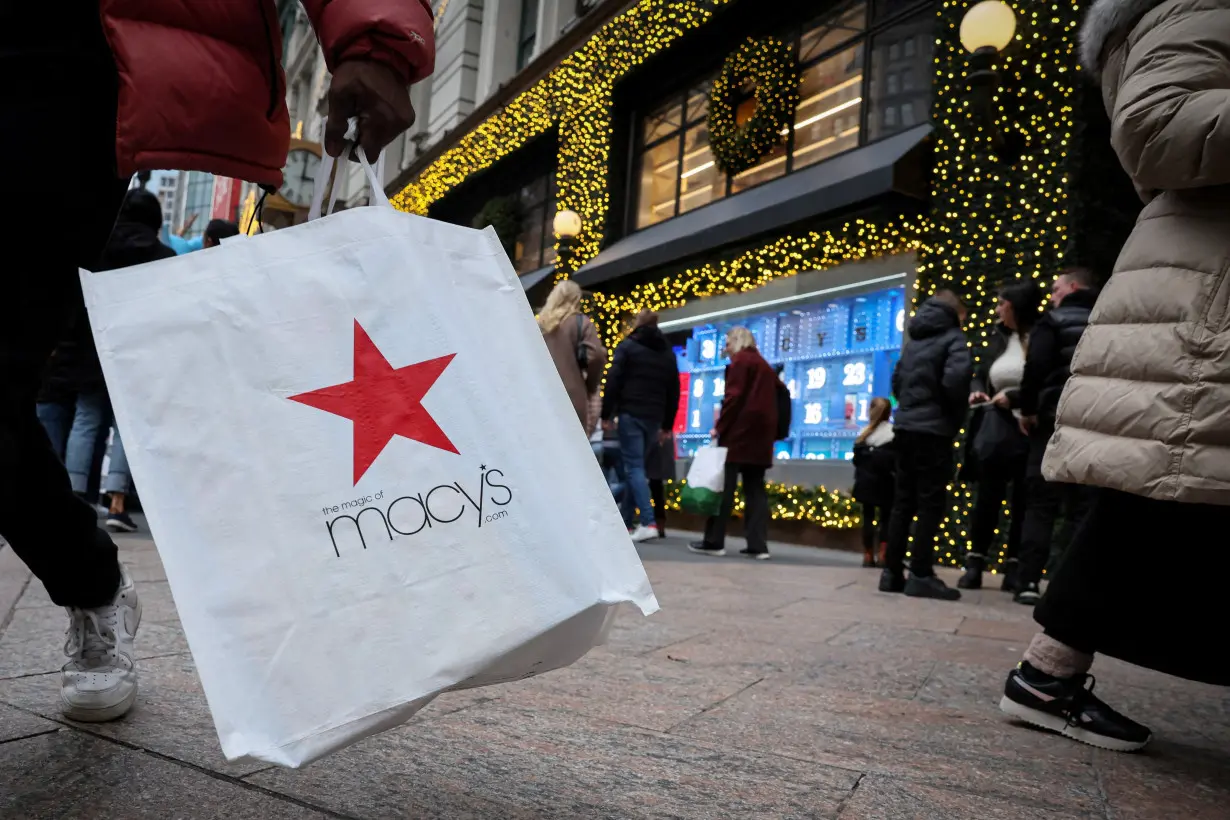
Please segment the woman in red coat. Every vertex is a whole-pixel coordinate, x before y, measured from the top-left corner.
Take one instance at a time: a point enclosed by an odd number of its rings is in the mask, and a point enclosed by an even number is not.
[[[767,544],[769,514],[764,474],[773,464],[773,447],[777,430],[777,374],[757,350],[754,337],[745,327],[735,327],[727,333],[726,354],[731,360],[726,370],[725,392],[713,435],[721,447],[727,448],[724,496],[720,513],[707,521],[704,541],[689,545],[693,552],[723,556],[727,521],[733,508],[736,487],[741,474],[745,504],[745,535],[748,547],[740,553],[755,559],[766,560],[770,557]]]

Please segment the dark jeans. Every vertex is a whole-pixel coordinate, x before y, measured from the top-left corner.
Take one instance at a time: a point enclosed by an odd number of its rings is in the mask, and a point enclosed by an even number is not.
[[[977,497],[972,515],[971,530],[971,553],[982,556],[990,561],[999,553],[996,534],[1004,501],[1009,501],[1009,526],[1005,559],[1015,559],[1019,557],[1027,501],[1026,468],[1026,459],[1023,455],[1019,460],[1005,463],[989,462],[982,465],[977,488]]]
[[[645,466],[647,456],[659,432],[659,424],[627,414],[619,416],[618,433],[621,455],[632,499],[639,511],[640,523],[646,527],[653,527],[655,523],[653,505]]]
[[[718,514],[709,518],[705,526],[704,543],[711,548],[724,548],[727,524],[734,507],[735,492],[741,475],[745,505],[744,522],[745,537],[748,551],[755,554],[768,552],[767,535],[769,520],[768,500],[765,483],[766,467],[727,463],[725,470],[725,482],[721,508]]]
[[[75,402],[41,402],[36,405],[36,414],[50,441],[53,451],[60,460],[64,460],[69,435],[73,424],[75,412]]]
[[[911,552],[910,570],[917,577],[932,575],[935,556],[934,543],[943,517],[947,488],[953,477],[953,440],[945,437],[897,430],[894,437],[894,445],[898,453],[897,472],[893,509],[889,529],[886,561],[888,570],[903,574],[907,550]],[[913,523],[913,548],[908,544]]]
[[[115,68],[102,35],[97,4],[70,4],[54,14],[35,4],[4,4],[0,11],[0,72],[11,80],[0,91],[0,155],[6,158],[8,196],[0,197],[0,243],[13,254],[0,273],[0,497],[0,534],[43,583],[56,605],[89,608],[111,602],[120,581],[115,545],[98,526],[94,510],[74,496],[65,470],[36,414],[36,398],[42,371],[54,346],[66,336],[71,321],[84,315],[77,268],[93,269],[108,238],[126,186],[115,171]],[[64,212],[65,197],[72,197],[71,217],[51,218]]]
[[[862,506],[862,533],[863,545],[866,552],[874,552],[878,545],[887,542],[889,525],[891,517],[891,505],[877,505],[865,503]]]

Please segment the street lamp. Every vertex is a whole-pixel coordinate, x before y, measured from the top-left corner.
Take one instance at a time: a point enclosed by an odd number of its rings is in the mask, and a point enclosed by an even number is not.
[[[962,46],[970,52],[969,65],[966,81],[972,105],[983,126],[990,132],[992,144],[998,154],[1012,162],[1019,153],[1019,135],[1013,134],[1006,137],[998,133],[995,123],[994,96],[1000,85],[1000,78],[994,67],[994,62],[998,54],[1012,42],[1016,31],[1015,14],[1009,5],[1001,0],[982,0],[968,9],[962,20],[959,33]]]
[[[581,231],[583,223],[579,214],[569,209],[565,209],[557,212],[553,220],[553,228],[559,242],[559,260],[566,267],[570,260],[575,240]]]

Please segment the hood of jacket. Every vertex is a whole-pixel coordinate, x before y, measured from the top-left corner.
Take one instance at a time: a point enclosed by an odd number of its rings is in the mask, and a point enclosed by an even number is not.
[[[908,327],[909,334],[912,339],[924,339],[940,335],[950,330],[960,327],[960,321],[956,311],[949,305],[930,297],[919,308],[909,322]]]
[[[159,240],[158,232],[142,222],[120,220],[114,228],[110,239],[100,259],[99,270],[113,270],[170,257],[176,254]]]
[[[1104,59],[1107,46],[1117,38],[1124,35],[1141,17],[1167,0],[1095,0],[1088,13],[1080,31],[1080,56],[1082,65],[1089,69],[1096,78],[1104,68]]]
[[[651,325],[645,325],[635,329],[630,335],[629,338],[650,349],[656,351],[662,351],[666,349],[668,345],[665,336],[657,326]]]

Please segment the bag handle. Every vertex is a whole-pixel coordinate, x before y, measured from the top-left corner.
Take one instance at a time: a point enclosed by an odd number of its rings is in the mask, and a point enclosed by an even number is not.
[[[342,155],[348,154],[352,147],[366,175],[372,194],[372,204],[392,207],[380,182],[381,176],[372,166],[363,149],[357,145],[357,117],[348,119],[348,128],[345,135],[346,145]],[[336,179],[333,184],[327,210],[322,214],[324,192],[335,165],[336,159],[325,152],[318,170],[308,217],[308,222],[333,213],[340,191]],[[376,167],[383,173],[385,155],[383,149],[377,159]]]

